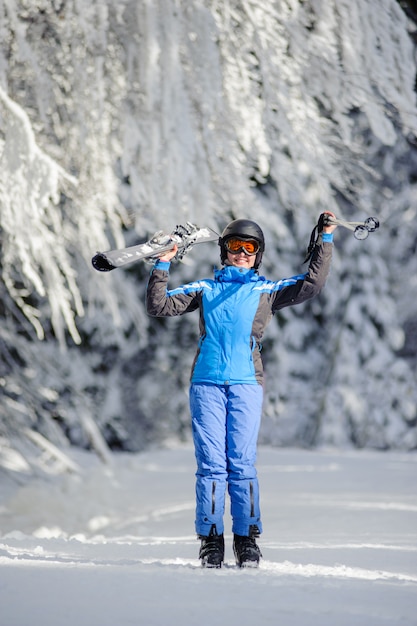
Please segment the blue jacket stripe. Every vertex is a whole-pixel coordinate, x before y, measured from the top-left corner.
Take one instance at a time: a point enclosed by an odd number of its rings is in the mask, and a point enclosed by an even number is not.
[[[270,293],[282,290],[283,288],[294,285],[299,281],[305,279],[306,274],[300,274],[287,279],[283,279],[279,281],[265,281],[260,284],[256,285],[253,289]]]
[[[183,294],[187,295],[191,293],[195,293],[203,290],[204,289],[212,290],[212,286],[208,282],[203,280],[204,281],[197,281],[184,285],[172,290],[167,290],[167,296],[170,297],[178,295]]]

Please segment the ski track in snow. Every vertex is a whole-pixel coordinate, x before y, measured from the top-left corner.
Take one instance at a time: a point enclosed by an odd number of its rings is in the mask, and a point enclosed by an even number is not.
[[[201,569],[198,559],[188,560],[179,558],[171,559],[155,559],[149,558],[133,560],[101,560],[70,556],[66,557],[53,555],[47,556],[42,548],[35,549],[34,553],[29,554],[5,545],[0,545],[0,565],[14,565],[28,567],[50,567],[54,568],[65,565],[81,567],[106,567],[111,566],[115,567],[155,566],[172,568],[177,570],[186,569]],[[287,561],[277,563],[263,560],[259,570],[246,570],[256,575],[264,574],[282,576],[319,577],[347,578],[372,581],[383,580],[402,581],[417,584],[417,576],[411,576],[399,573],[348,567],[341,565],[331,567],[312,564],[304,565]],[[230,561],[224,563],[224,568],[219,572],[213,574],[222,575],[231,572],[242,572]]]
[[[222,570],[202,570],[198,560],[198,542],[193,532],[194,500],[194,461],[192,449],[186,446],[179,449],[115,456],[111,467],[101,465],[90,456],[75,455],[84,475],[38,481],[19,487],[0,504],[0,610],[0,626],[41,626],[140,624],[160,625],[180,623],[184,626],[206,623],[201,617],[215,604],[217,613],[207,622],[219,626],[236,623],[236,609],[239,613],[239,625],[276,624],[281,616],[284,626],[354,626],[417,625],[417,494],[415,488],[417,456],[412,454],[357,452],[314,452],[260,448],[258,467],[261,485],[265,531],[259,542],[264,556],[258,570],[236,568],[231,550],[232,534],[226,509],[226,561]],[[72,597],[86,597],[85,603],[69,605],[68,590]],[[114,588],[119,594],[113,604],[110,599]],[[45,599],[44,589],[52,590]]]

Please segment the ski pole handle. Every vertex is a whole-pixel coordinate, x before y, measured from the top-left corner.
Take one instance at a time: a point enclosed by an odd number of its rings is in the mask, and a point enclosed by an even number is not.
[[[354,231],[356,226],[360,224],[362,224],[362,222],[355,222],[357,223],[352,222],[348,222],[342,219],[338,218],[334,218],[327,214],[324,214],[324,225],[335,225],[342,226],[350,230]]]

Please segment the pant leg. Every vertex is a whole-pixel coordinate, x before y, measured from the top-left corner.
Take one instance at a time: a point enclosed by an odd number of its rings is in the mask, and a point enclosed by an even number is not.
[[[259,486],[255,464],[256,460],[257,444],[262,411],[263,389],[260,385],[245,385],[231,385],[228,389],[227,418],[227,453],[228,487],[231,503],[231,513],[233,521],[232,531],[236,534],[245,536],[249,535],[251,525],[256,525],[261,533],[262,527],[259,499]]]
[[[196,479],[196,516],[195,527],[198,535],[207,536],[214,523],[218,534],[224,533],[224,517],[227,470],[226,457],[226,411],[227,399],[225,393],[225,388],[214,385],[192,384],[190,388],[190,405],[192,424],[192,429],[197,466]]]

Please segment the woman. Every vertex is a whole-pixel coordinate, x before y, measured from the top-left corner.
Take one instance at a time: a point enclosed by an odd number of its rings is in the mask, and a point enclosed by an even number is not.
[[[257,567],[262,556],[256,541],[262,531],[257,474],[255,467],[257,441],[261,417],[263,396],[263,369],[260,354],[260,343],[266,326],[275,312],[284,307],[300,303],[318,294],[328,275],[332,251],[333,226],[324,226],[313,250],[307,273],[283,280],[271,282],[258,274],[265,246],[264,235],[257,223],[247,219],[237,219],[226,226],[219,240],[223,268],[215,271],[214,278],[193,282],[171,290],[167,289],[170,262],[177,252],[176,246],[157,260],[151,274],[147,291],[147,312],[153,316],[176,316],[200,309],[200,339],[191,374],[190,401],[193,437],[197,464],[196,481],[196,532],[201,541],[199,557],[204,567],[221,567],[224,557],[224,514],[226,486],[230,495],[234,554],[239,567]]]

